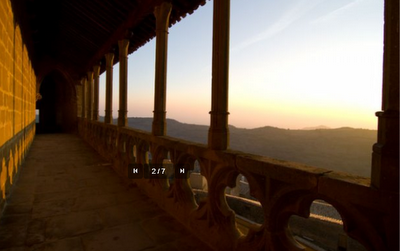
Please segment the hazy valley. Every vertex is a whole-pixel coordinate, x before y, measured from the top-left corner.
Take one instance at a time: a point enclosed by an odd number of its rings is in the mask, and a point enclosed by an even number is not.
[[[297,162],[317,167],[346,172],[366,177],[370,176],[370,167],[372,146],[376,141],[377,130],[372,130],[348,128],[347,127],[335,129],[318,129],[308,128],[305,130],[294,130],[282,129],[268,126],[254,129],[247,129],[230,126],[230,147],[231,149],[278,159]],[[179,138],[203,144],[207,144],[208,130],[208,126],[181,123],[172,119],[167,119],[167,135],[173,137]],[[151,131],[152,118],[128,118],[128,126],[134,128],[147,131]]]

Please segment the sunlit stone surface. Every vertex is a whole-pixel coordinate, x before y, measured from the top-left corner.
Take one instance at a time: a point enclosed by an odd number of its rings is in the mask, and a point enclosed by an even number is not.
[[[0,250],[58,250],[209,250],[206,246],[190,233],[180,224],[139,191],[137,187],[128,185],[122,181],[106,162],[91,148],[75,135],[53,134],[55,135],[37,135],[25,162],[20,170],[20,174],[7,200],[3,215],[0,220]]]

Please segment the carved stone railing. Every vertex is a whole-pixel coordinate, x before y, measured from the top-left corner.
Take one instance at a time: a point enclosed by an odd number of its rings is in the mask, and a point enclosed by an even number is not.
[[[111,162],[117,173],[128,179],[128,165],[133,164],[147,164],[149,152],[152,157],[152,163],[161,163],[169,157],[174,166],[185,165],[193,168],[196,159],[201,166],[201,173],[208,181],[208,196],[198,204],[194,201],[194,196],[187,177],[183,179],[175,179],[170,186],[168,179],[130,179],[161,207],[183,224],[202,240],[217,250],[305,250],[302,246],[294,240],[288,228],[288,219],[293,215],[308,218],[311,203],[318,198],[331,204],[341,215],[345,232],[369,250],[396,250],[398,246],[398,195],[376,190],[370,187],[370,179],[357,177],[353,175],[320,169],[299,164],[262,157],[231,150],[221,151],[210,150],[207,146],[165,136],[159,137],[143,131],[80,119],[79,124],[79,134],[103,156]],[[225,196],[226,187],[234,187],[239,173],[248,179],[251,193],[262,205],[265,222],[261,225],[251,225],[247,235],[241,234],[236,226],[235,214],[227,204]]]

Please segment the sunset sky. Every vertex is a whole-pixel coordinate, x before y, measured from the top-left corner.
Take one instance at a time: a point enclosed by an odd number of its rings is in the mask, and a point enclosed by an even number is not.
[[[333,128],[348,126],[358,128],[376,129],[377,120],[374,114],[381,108],[382,62],[383,48],[383,0],[289,0],[283,1],[261,0],[231,0],[230,60],[229,109],[229,124],[239,127],[252,128],[266,126],[295,129],[323,125]],[[170,28],[169,35],[167,99],[167,117],[175,119],[181,122],[208,125],[210,120],[211,98],[212,3],[208,0],[206,5]],[[129,56],[128,91],[128,117],[152,117],[154,93],[155,40],[154,39]],[[117,119],[118,107],[118,65],[114,65],[113,116]],[[100,115],[104,115],[105,73],[100,77]]]

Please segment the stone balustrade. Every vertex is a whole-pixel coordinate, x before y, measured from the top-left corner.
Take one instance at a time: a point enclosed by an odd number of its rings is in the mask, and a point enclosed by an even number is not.
[[[398,198],[396,194],[384,193],[370,186],[370,179],[289,162],[228,150],[212,150],[205,145],[190,142],[166,136],[155,136],[150,133],[130,128],[81,119],[79,123],[79,134],[112,164],[115,171],[136,185],[162,208],[172,215],[206,243],[218,250],[305,250],[294,238],[288,228],[289,217],[293,215],[308,218],[311,204],[315,199],[321,199],[331,204],[341,215],[345,232],[358,241],[368,250],[394,250],[398,223],[389,219],[395,219],[398,214]],[[153,164],[160,163],[169,158],[174,166],[183,165],[193,168],[195,160],[200,164],[201,174],[206,178],[208,186],[208,196],[197,204],[189,181],[189,174],[183,179],[128,179],[128,165],[133,164],[145,164],[149,162],[149,155]],[[243,234],[236,226],[235,213],[228,206],[225,196],[225,187],[235,187],[238,174],[244,175],[249,183],[251,195],[261,203],[264,220],[263,224],[249,224],[247,234]]]

